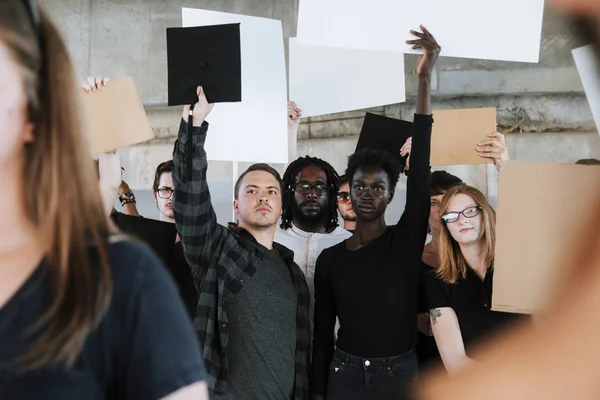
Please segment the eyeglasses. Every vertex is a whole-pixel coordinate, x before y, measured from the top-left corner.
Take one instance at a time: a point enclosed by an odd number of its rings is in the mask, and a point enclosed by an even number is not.
[[[164,187],[165,188],[160,188],[157,190],[158,196],[159,197],[163,199],[167,199],[171,198],[171,197],[174,192],[174,190],[170,188]]]
[[[327,190],[327,186],[323,184],[317,184],[313,185],[306,183],[298,183],[295,187],[295,191],[300,194],[303,195],[309,194],[310,192],[314,190],[315,194],[318,196],[325,194]]]
[[[459,218],[461,213],[465,218],[472,218],[478,215],[481,210],[483,210],[481,206],[473,206],[468,208],[467,208],[460,212],[452,212],[445,214],[441,217],[446,223],[451,223],[456,222]]]
[[[338,203],[346,203],[350,202],[350,193],[348,192],[338,192],[337,199],[338,199]]]

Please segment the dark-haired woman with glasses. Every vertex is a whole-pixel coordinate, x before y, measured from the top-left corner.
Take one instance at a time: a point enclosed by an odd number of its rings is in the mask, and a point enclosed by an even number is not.
[[[425,285],[433,334],[444,365],[450,374],[454,374],[474,362],[469,353],[470,348],[474,344],[515,319],[516,315],[491,311],[492,288],[495,245],[495,212],[481,192],[471,186],[461,185],[448,190],[440,206],[441,226],[439,237],[440,265],[426,279]]]

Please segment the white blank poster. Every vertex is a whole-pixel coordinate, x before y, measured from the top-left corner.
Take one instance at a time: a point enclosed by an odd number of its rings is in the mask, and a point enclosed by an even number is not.
[[[543,18],[544,0],[353,0],[300,0],[297,36],[299,43],[335,47],[414,53],[404,41],[413,39],[409,29],[417,30],[422,23],[431,32],[442,47],[442,56],[522,62],[538,63]]]
[[[597,60],[596,55],[591,45],[576,49],[572,51],[583,86],[598,130],[600,133],[600,65]]]
[[[183,27],[201,26],[240,23],[242,80],[242,103],[217,103],[207,119],[210,125],[206,143],[207,156],[210,160],[278,163],[288,163],[287,116],[287,89],[284,46],[281,21],[262,18],[187,8],[182,8]]]
[[[404,54],[399,53],[333,48],[299,44],[295,38],[289,38],[290,100],[294,101],[302,111],[303,118],[404,102],[405,98]]]

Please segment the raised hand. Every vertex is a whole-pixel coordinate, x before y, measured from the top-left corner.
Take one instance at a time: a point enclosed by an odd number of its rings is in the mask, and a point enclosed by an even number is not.
[[[488,135],[490,139],[479,143],[478,144],[476,149],[480,157],[492,159],[498,172],[499,173],[509,158],[508,149],[505,142],[504,134],[496,132]]]
[[[209,115],[213,108],[215,104],[208,103],[206,96],[202,87],[200,85],[197,89],[198,101],[194,106],[193,113],[194,126],[201,126],[205,119]],[[190,111],[191,106],[187,105],[184,108],[182,115],[183,119],[187,121]]]
[[[413,45],[412,49],[416,50],[420,49],[424,50],[424,54],[419,57],[417,72],[420,78],[426,78],[430,79],[436,62],[440,54],[441,48],[431,33],[422,25],[420,26],[423,33],[412,30],[409,32],[420,39],[409,40],[405,43]]]
[[[100,89],[101,87],[106,86],[109,81],[109,77],[88,77],[87,80],[82,83],[82,89],[87,93],[91,93],[96,91]]]
[[[289,101],[287,109],[288,121],[288,131],[292,132],[293,131],[297,131],[302,113],[301,111],[293,101]]]
[[[401,148],[400,151],[401,156],[403,157],[407,156],[405,167],[405,170],[409,170],[410,159],[410,155],[412,146],[412,137],[409,137]]]

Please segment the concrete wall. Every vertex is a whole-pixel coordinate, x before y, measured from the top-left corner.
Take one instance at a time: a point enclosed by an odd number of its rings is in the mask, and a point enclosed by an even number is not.
[[[167,85],[165,28],[181,24],[181,7],[191,7],[279,19],[282,23],[285,38],[295,35],[298,0],[42,0],[63,31],[72,54],[79,81],[90,75],[133,76],[157,137],[155,141],[121,151],[126,179],[133,189],[150,188],[155,165],[170,158],[181,109],[167,107]],[[548,8],[545,13],[539,64],[526,64],[443,58],[438,62],[433,81],[434,109],[443,109],[494,106],[498,108],[499,131],[511,132],[507,137],[511,158],[520,160],[558,162],[573,162],[579,158],[600,157],[600,142],[570,51],[581,44],[569,31],[569,25]],[[300,126],[298,153],[319,156],[331,162],[339,171],[343,171],[347,157],[354,149],[365,110],[305,119]],[[416,56],[408,55],[406,61],[407,103],[376,108],[369,111],[405,119],[412,119],[417,80],[415,72]],[[497,188],[495,171],[489,166],[458,166],[449,169],[495,198]],[[228,199],[225,189],[232,184],[232,163],[210,163],[209,178],[220,199]],[[220,200],[220,218],[229,220],[228,201]],[[502,29],[519,29],[510,25],[510,21],[502,21]]]

